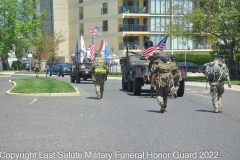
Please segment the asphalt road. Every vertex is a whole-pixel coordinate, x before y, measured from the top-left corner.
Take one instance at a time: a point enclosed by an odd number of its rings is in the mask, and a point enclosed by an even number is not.
[[[186,86],[185,97],[174,99],[169,99],[168,102],[167,112],[162,115],[159,111],[159,107],[155,98],[150,98],[147,89],[149,86],[144,87],[144,93],[140,96],[135,96],[131,93],[127,92],[121,90],[121,80],[108,79],[106,83],[103,99],[97,100],[94,86],[91,81],[84,81],[80,84],[72,84],[78,88],[81,93],[81,97],[17,97],[5,96],[4,92],[13,86],[7,81],[11,78],[0,78],[0,159],[11,159],[9,157],[22,155],[22,159],[28,157],[31,159],[144,159],[207,159],[240,160],[240,115],[239,98],[240,92],[236,91],[226,90],[223,97],[223,113],[219,114],[213,113],[213,109],[209,92],[204,87]],[[69,82],[69,77],[60,78],[54,77],[58,79]],[[23,77],[15,75],[14,78]]]

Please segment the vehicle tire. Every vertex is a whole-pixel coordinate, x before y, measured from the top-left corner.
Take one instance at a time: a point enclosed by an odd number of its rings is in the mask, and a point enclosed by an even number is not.
[[[62,74],[62,77],[66,76]]]
[[[127,82],[124,82],[124,75],[122,75],[122,88],[123,90],[127,90]]]
[[[80,83],[81,82],[80,73],[77,73],[76,76],[76,83]]]
[[[75,83],[75,78],[70,75],[70,79],[71,83]]]
[[[88,78],[83,78],[83,80],[87,81]]]
[[[185,82],[183,78],[181,82],[180,80],[180,84],[177,94],[178,97],[183,97],[185,88]]]
[[[59,78],[60,76],[60,74],[58,70],[57,75]]]
[[[133,91],[134,95],[140,95],[141,93],[141,87],[142,87],[141,83],[141,79],[135,78],[133,84]]]
[[[129,92],[132,92],[133,90],[133,80],[132,82],[129,76],[128,75],[127,87]]]

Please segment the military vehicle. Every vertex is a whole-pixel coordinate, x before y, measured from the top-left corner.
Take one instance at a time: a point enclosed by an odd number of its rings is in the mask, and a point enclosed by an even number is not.
[[[150,83],[147,78],[148,76],[148,66],[150,61],[146,61],[145,57],[141,54],[133,52],[129,52],[127,47],[127,52],[126,57],[122,57],[120,60],[121,67],[122,71],[122,88],[123,90],[127,90],[134,93],[134,95],[139,95],[141,94],[142,86],[143,86]],[[180,86],[178,92],[178,97],[182,97],[184,95],[185,81],[184,79],[186,75],[185,73],[185,69],[181,67],[182,81],[180,81]]]
[[[77,62],[73,64],[71,68],[70,80],[73,84],[76,80],[76,83],[80,83],[81,81],[81,79],[86,80],[90,78],[91,80],[92,76],[91,69],[91,63],[92,65],[91,59],[87,58],[87,56],[85,56],[83,60],[83,62]],[[72,54],[71,57],[74,62],[74,60],[75,54]]]

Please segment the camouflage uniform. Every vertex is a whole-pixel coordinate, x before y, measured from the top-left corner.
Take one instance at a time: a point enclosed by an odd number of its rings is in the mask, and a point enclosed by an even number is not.
[[[97,99],[99,99],[103,97],[104,88],[104,84],[105,82],[106,76],[108,69],[107,63],[101,56],[101,54],[97,54],[94,62],[92,62],[92,67],[91,65],[92,73],[92,79],[95,85],[96,92],[97,96]],[[102,69],[106,70],[106,73],[100,74],[96,72],[96,69]]]
[[[159,58],[155,57],[151,56],[153,57],[150,57],[150,60],[148,68],[148,75],[151,83],[152,76],[154,72],[154,71],[157,67],[159,62]],[[153,97],[154,87],[154,85],[151,85],[150,89],[150,93],[151,97]]]
[[[210,88],[210,93],[212,97],[212,103],[214,108],[214,112],[216,113],[220,112],[221,114],[222,110],[222,95],[224,92],[224,85],[223,78],[229,76],[229,72],[225,64],[213,62],[211,62],[209,66],[206,69],[206,74],[205,74],[209,82]]]
[[[180,83],[179,82],[180,76],[179,72],[179,68],[176,63],[177,62],[171,62],[171,66],[172,72],[171,70],[173,77],[173,82],[175,87],[174,91],[171,91],[171,98],[175,98],[173,97],[177,98],[177,94],[179,87]],[[174,85],[172,83],[171,82],[170,86]]]
[[[35,75],[36,73],[36,78],[39,78],[39,73],[40,69],[39,71],[40,67],[40,62],[37,60],[36,60],[33,66],[34,67]]]
[[[172,78],[171,73],[171,65],[169,63],[159,62],[159,64],[155,71],[154,70],[154,74],[156,74],[155,80],[156,84],[156,94],[158,103],[161,107],[161,113],[166,112],[167,103],[167,99],[169,90],[169,82],[171,79]]]

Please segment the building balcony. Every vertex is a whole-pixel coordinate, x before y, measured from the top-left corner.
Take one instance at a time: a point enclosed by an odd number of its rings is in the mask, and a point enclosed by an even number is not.
[[[137,32],[148,32],[149,30],[149,25],[132,24],[119,24],[118,27],[118,32],[122,32],[126,31],[130,32],[128,31]]]
[[[79,20],[82,20],[83,18],[83,13],[79,13]]]
[[[143,7],[129,6],[119,6],[118,9],[118,13],[121,14],[148,14],[149,10],[149,7]]]

